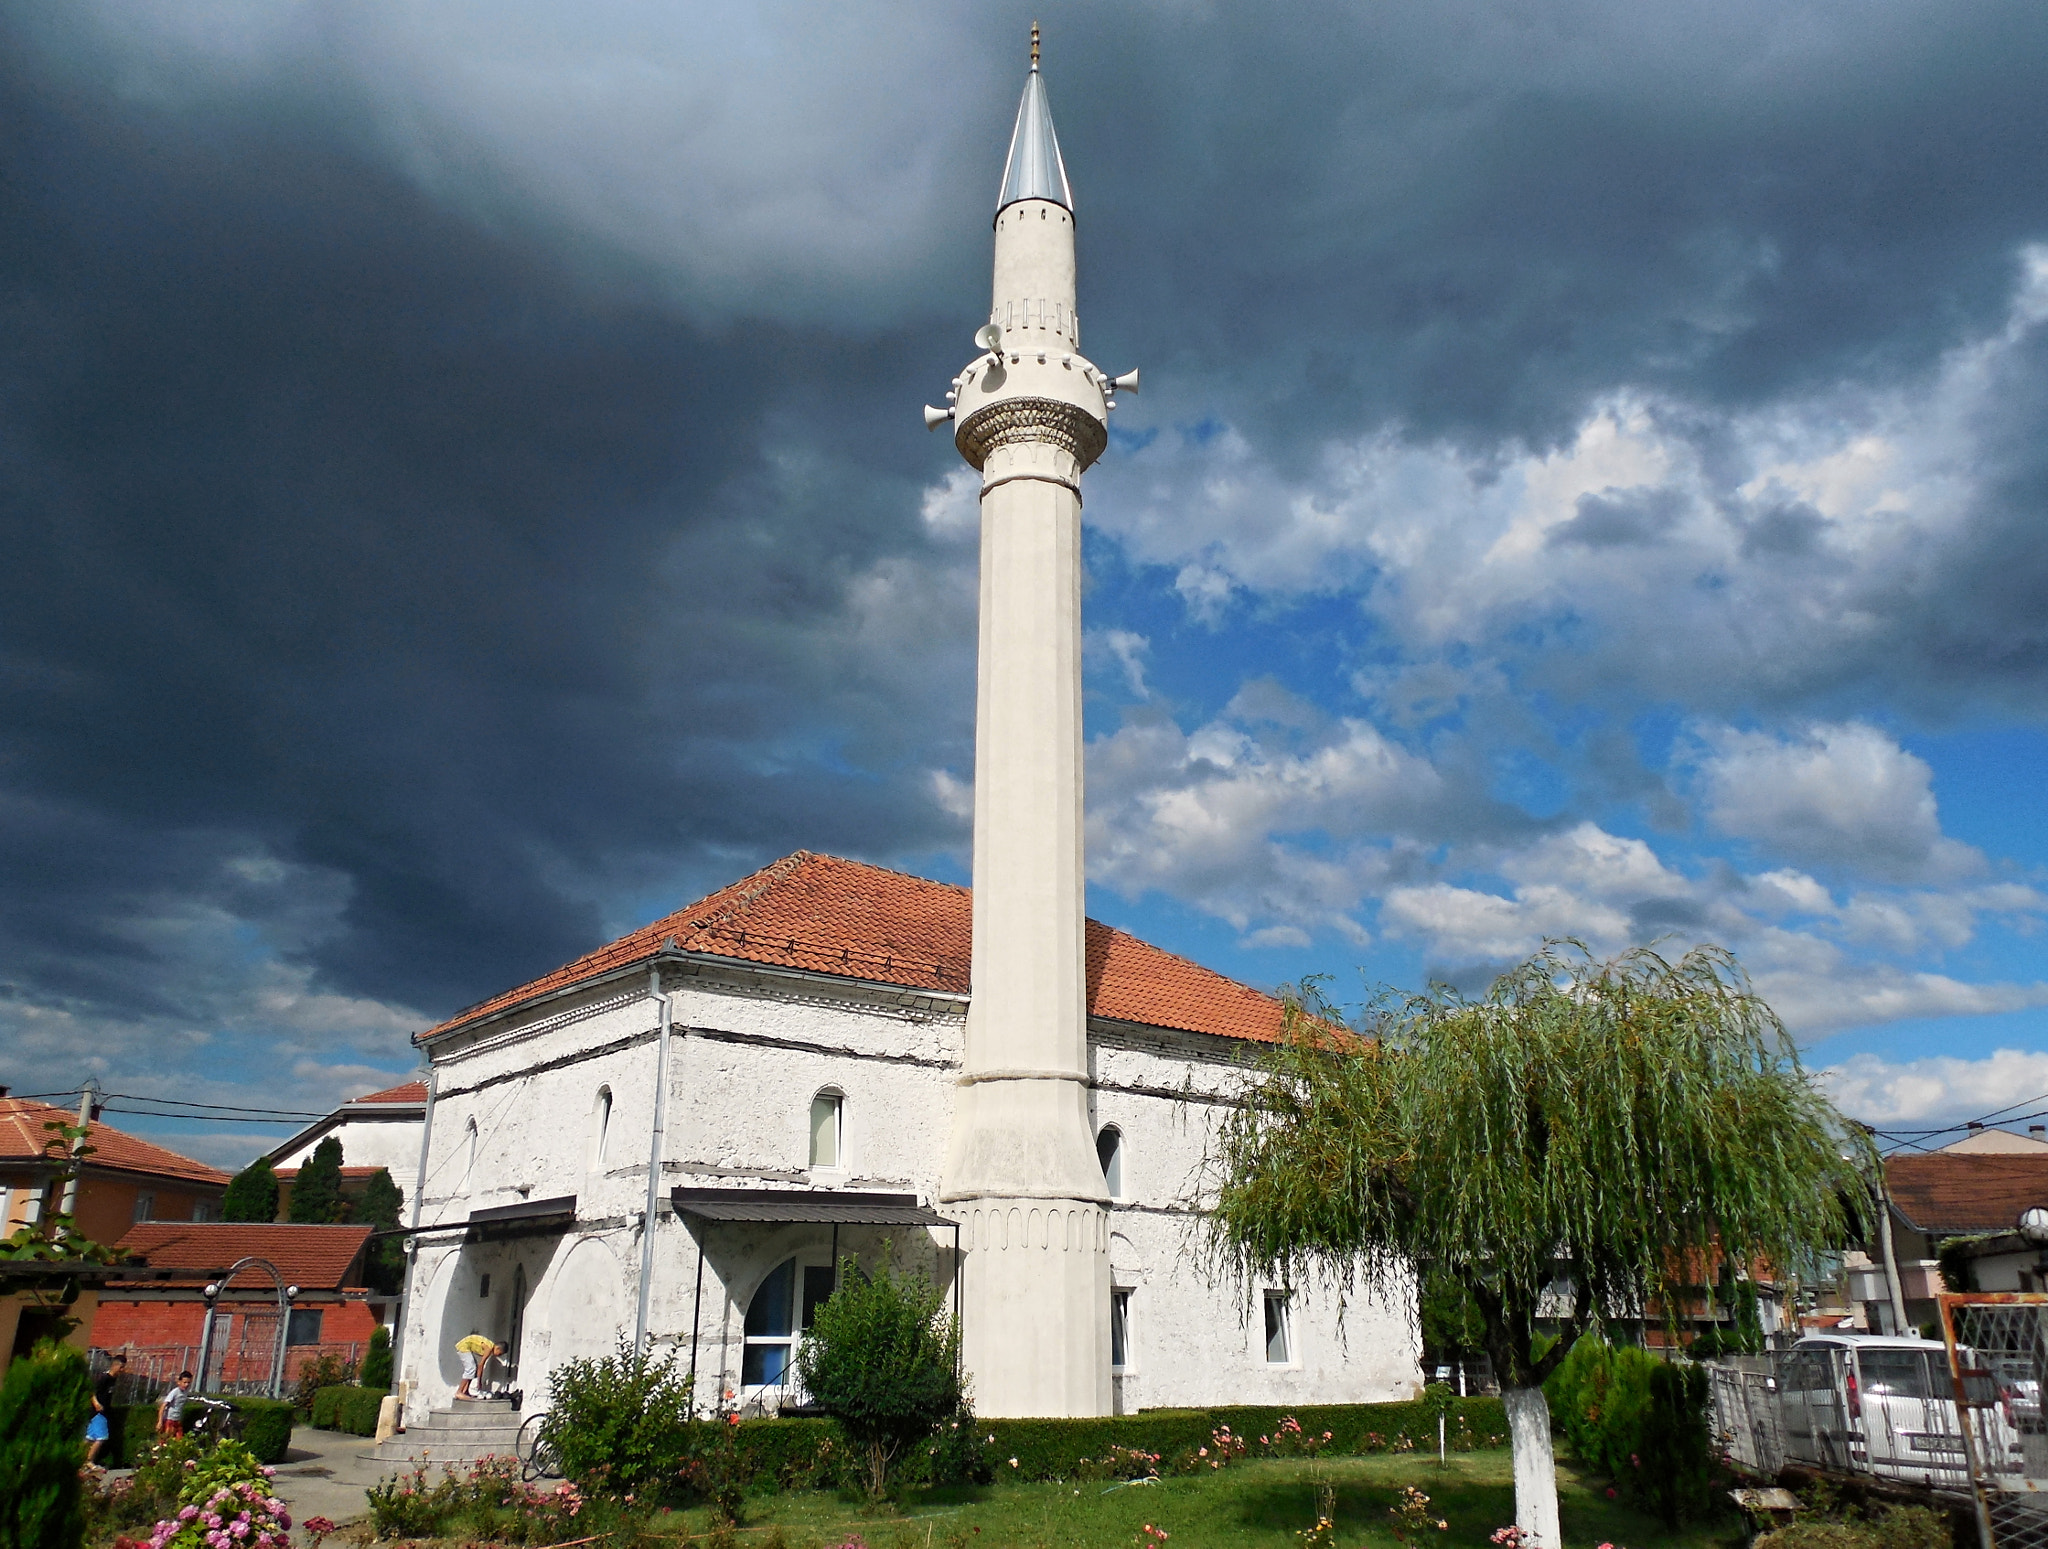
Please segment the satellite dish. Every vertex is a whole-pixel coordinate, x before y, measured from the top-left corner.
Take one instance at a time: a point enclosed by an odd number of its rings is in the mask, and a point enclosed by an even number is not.
[[[928,431],[936,429],[941,424],[953,418],[954,411],[950,409],[939,409],[926,404],[923,409],[923,416]]]
[[[1002,329],[997,325],[991,322],[977,330],[973,337],[973,341],[977,347],[992,353],[999,353],[1003,336]]]
[[[1109,385],[1116,390],[1135,392],[1139,390],[1140,370],[1135,369],[1111,379]]]

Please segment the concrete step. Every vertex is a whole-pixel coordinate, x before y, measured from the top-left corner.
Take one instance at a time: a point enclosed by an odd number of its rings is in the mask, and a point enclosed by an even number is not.
[[[392,1438],[366,1454],[376,1464],[397,1466],[423,1462],[432,1472],[443,1465],[460,1466],[475,1462],[486,1457],[513,1457],[513,1447],[508,1443],[501,1446],[445,1443],[439,1446],[416,1440],[417,1432]]]
[[[467,1412],[434,1411],[420,1428],[446,1433],[490,1432],[509,1428],[516,1431],[520,1423],[520,1415],[507,1406],[495,1405]]]
[[[505,1402],[483,1401],[432,1411],[424,1421],[374,1447],[368,1455],[375,1463],[409,1463],[426,1457],[430,1464],[471,1462],[486,1456],[513,1456],[522,1417]]]

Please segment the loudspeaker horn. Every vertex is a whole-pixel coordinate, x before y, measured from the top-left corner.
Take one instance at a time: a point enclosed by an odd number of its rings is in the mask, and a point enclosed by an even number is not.
[[[923,416],[928,431],[936,429],[939,425],[952,419],[955,412],[951,409],[940,409],[926,404],[923,409]]]
[[[1135,369],[1111,379],[1110,385],[1114,390],[1133,392],[1139,391],[1140,370]]]
[[[999,353],[1003,336],[1002,329],[994,323],[990,323],[977,330],[973,337],[973,341],[978,348],[993,353]]]

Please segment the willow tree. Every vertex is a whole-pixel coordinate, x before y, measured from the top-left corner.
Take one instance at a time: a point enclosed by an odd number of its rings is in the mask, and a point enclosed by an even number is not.
[[[1647,949],[1598,963],[1578,943],[1551,944],[1472,1001],[1444,991],[1382,1007],[1360,1033],[1347,1030],[1315,995],[1287,1003],[1284,1034],[1217,1135],[1212,1247],[1244,1277],[1322,1278],[1406,1299],[1421,1276],[1444,1276],[1470,1292],[1507,1409],[1513,1447],[1517,1525],[1547,1549],[1561,1544],[1549,1415],[1540,1384],[1583,1332],[1676,1307],[1720,1259],[1787,1265],[1847,1236],[1864,1187],[1844,1152],[1859,1141],[1802,1069],[1788,1035],[1725,950],[1699,947],[1672,964]],[[1558,1336],[1545,1346],[1538,1317]]]

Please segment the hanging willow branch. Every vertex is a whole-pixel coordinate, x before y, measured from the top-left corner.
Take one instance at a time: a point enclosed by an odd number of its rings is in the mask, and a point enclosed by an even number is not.
[[[1577,943],[1552,943],[1472,1002],[1445,991],[1409,999],[1384,1013],[1368,1038],[1346,1031],[1314,993],[1287,1003],[1284,1036],[1220,1131],[1210,1160],[1221,1181],[1210,1247],[1242,1276],[1297,1277],[1320,1272],[1375,1290],[1405,1289],[1412,1274],[1439,1270],[1470,1289],[1486,1321],[1488,1350],[1505,1386],[1539,1383],[1582,1328],[1678,1306],[1686,1288],[1713,1281],[1719,1264],[1789,1266],[1849,1235],[1865,1188],[1848,1153],[1864,1145],[1804,1072],[1782,1025],[1725,950],[1701,946],[1672,964],[1647,948],[1601,963]],[[1540,1362],[1533,1345],[1539,1309],[1564,1335]]]

